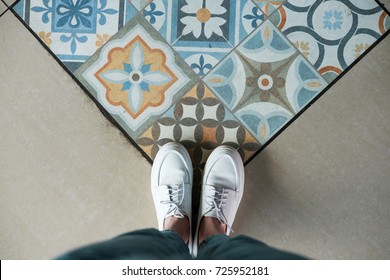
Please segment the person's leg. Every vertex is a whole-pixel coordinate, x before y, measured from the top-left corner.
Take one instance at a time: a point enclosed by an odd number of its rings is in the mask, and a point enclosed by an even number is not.
[[[194,255],[197,256],[198,247],[206,237],[221,234],[229,235],[241,200],[243,195],[244,187],[244,166],[240,155],[234,148],[227,146],[220,146],[213,151],[207,160],[204,170],[202,185],[202,191],[198,219],[197,229],[194,241]]]
[[[242,161],[237,151],[230,147],[222,146],[213,151],[206,163],[202,185],[202,192],[197,231],[194,243],[194,252],[198,259],[303,259],[303,257],[293,254],[272,248],[261,242],[246,236],[229,237],[230,231],[244,191],[244,169]]]
[[[200,225],[199,232],[199,236],[198,240],[200,243],[197,259],[245,259],[272,260],[281,259],[285,260],[294,259],[305,259],[304,257],[270,247],[264,243],[255,239],[242,235],[232,238],[226,235],[226,225],[222,224],[218,219],[210,217],[204,217]]]
[[[296,254],[280,250],[270,247],[264,243],[255,239],[242,235],[235,237],[230,237],[224,234],[217,235],[213,235],[206,238],[201,244],[196,258],[202,260],[208,259],[206,260],[301,260],[305,258]]]
[[[161,147],[154,160],[151,175],[151,187],[158,223],[158,229],[161,231],[168,228],[179,233],[187,244],[191,254],[192,251],[192,234],[191,229],[192,207],[192,195],[193,169],[191,159],[185,147],[178,143],[171,142]]]
[[[57,259],[62,260],[116,260],[120,259],[135,260],[162,259],[162,260],[173,259],[191,259],[188,247],[181,236],[176,231],[159,231],[155,229],[144,229],[124,234],[110,240],[97,243],[74,250],[58,257]]]
[[[162,147],[155,157],[151,175],[151,188],[157,216],[159,231],[154,229],[141,230],[125,234],[111,240],[98,243],[78,249],[63,255],[57,259],[191,259],[192,242],[191,231],[191,217],[192,211],[191,207],[192,185],[192,164],[188,153],[182,145],[175,143],[169,143]]]

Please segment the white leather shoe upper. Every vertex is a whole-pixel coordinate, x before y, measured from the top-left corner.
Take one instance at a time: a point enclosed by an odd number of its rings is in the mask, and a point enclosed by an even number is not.
[[[164,221],[166,217],[173,216],[180,218],[188,217],[190,226],[190,236],[189,247],[191,252],[192,246],[191,224],[192,206],[192,196],[193,170],[190,157],[186,149],[181,144],[175,143],[169,143],[160,148],[160,149],[156,156],[152,167],[151,178],[151,186],[153,198],[157,215],[159,230],[164,230]]]
[[[194,243],[194,254],[197,255],[199,225],[202,217],[214,217],[227,226],[226,235],[229,235],[232,229],[232,225],[234,220],[241,200],[243,195],[245,178],[243,162],[239,154],[234,148],[226,146],[220,146],[212,152],[207,161],[205,166],[202,184],[202,190],[198,221],[198,225]]]

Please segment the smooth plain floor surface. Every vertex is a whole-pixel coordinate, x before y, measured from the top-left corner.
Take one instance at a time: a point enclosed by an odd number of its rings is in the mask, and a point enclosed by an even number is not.
[[[44,259],[51,258],[71,248],[115,236],[126,231],[156,226],[157,222],[150,192],[150,165],[122,134],[101,113],[89,98],[11,12],[7,11],[0,19],[0,134],[0,259]],[[246,192],[233,228],[238,233],[244,233],[277,247],[299,253],[315,259],[390,259],[390,171],[389,109],[390,37],[387,37],[370,53],[288,128],[246,167]]]

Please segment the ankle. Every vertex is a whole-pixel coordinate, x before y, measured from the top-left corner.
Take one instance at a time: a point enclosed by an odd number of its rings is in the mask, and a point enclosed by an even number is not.
[[[185,243],[189,243],[189,230],[190,230],[188,217],[178,218],[174,216],[170,216],[164,219],[164,230],[170,230],[175,232],[183,239]]]
[[[198,244],[201,244],[206,238],[210,236],[222,234],[226,234],[226,225],[220,222],[217,218],[211,217],[203,217],[200,223],[199,229]]]

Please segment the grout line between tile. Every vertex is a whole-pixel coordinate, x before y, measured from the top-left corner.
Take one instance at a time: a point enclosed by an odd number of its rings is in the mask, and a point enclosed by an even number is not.
[[[279,28],[271,21],[270,21],[271,23],[283,36],[292,46],[304,60],[305,60],[326,83],[329,84],[329,82],[323,78],[323,76],[315,66],[308,60],[296,46]]]
[[[246,39],[259,29],[263,25],[265,21],[262,21],[264,22],[260,23],[258,27],[257,27],[252,31],[238,44],[229,51],[224,58],[219,61],[218,62],[209,72],[202,77],[201,78],[202,81],[208,76],[213,69],[214,69],[220,64],[231,54],[243,43]]]
[[[262,146],[262,145],[255,135],[252,134],[252,133],[246,125],[246,124],[241,121],[236,115],[227,105],[224,100],[222,100],[217,96],[219,95],[215,94],[213,90],[203,81],[201,81],[203,84],[214,96],[224,107],[228,112],[232,114],[237,121],[242,125],[253,138],[257,141],[261,148]],[[246,165],[249,160],[251,160],[251,156],[247,161],[244,162],[244,166]]]
[[[320,77],[324,79],[327,84],[329,84],[329,82],[325,80],[316,67],[309,61],[295,45],[283,32],[283,31],[280,30],[276,24],[274,24],[272,20],[269,20],[270,22],[283,36],[293,47],[299,54],[299,55],[303,57],[303,58],[320,76]],[[269,17],[269,18],[283,6],[288,1],[284,1],[282,5],[272,13]]]

